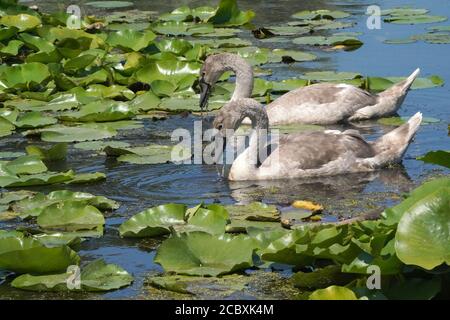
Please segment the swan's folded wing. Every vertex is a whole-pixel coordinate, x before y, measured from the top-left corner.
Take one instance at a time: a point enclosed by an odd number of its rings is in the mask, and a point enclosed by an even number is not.
[[[352,135],[317,132],[295,134],[280,136],[279,141],[279,146],[275,152],[278,152],[277,156],[280,162],[290,167],[303,170],[314,169],[319,169],[327,165],[336,160],[354,158],[368,158],[374,155],[373,148],[359,136]]]

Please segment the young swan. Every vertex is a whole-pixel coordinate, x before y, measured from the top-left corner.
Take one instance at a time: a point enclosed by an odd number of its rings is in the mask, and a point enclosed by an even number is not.
[[[293,90],[276,99],[266,107],[269,120],[271,125],[296,123],[317,124],[333,124],[345,121],[357,121],[388,116],[396,113],[405,98],[408,91],[414,80],[418,75],[421,69],[416,69],[407,79],[394,85],[383,92],[375,95],[354,86],[346,84],[320,83],[311,85]],[[250,97],[253,89],[253,74],[252,67],[243,59],[236,54],[226,53],[210,55],[205,61],[200,71],[200,108],[205,109],[210,94],[211,88],[225,71],[233,71],[236,76],[236,86],[231,100]],[[250,123],[247,119],[243,123]]]
[[[268,129],[269,123],[266,111],[257,101],[249,98],[245,98],[231,101],[222,108],[215,118],[213,124],[221,136],[225,137],[228,129],[236,130],[246,117],[250,118],[253,129],[250,138],[249,145],[233,162],[227,178],[231,180],[261,180],[295,178],[334,175],[348,173],[373,171],[391,163],[400,162],[403,155],[422,121],[422,113],[417,113],[404,124],[372,142],[366,142],[357,130],[315,132],[297,133],[279,136],[277,143],[267,144],[266,133]]]

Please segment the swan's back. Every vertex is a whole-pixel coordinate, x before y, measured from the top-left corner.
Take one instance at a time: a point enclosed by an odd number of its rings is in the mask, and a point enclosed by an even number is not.
[[[299,88],[282,95],[266,107],[271,124],[286,123],[286,113],[293,122],[328,124],[335,123],[347,118],[360,109],[377,103],[377,96],[373,95],[366,91],[351,85],[345,84],[319,83],[308,86]]]
[[[318,169],[325,165],[329,165],[333,161],[338,160],[344,156],[350,156],[356,158],[369,158],[375,155],[373,147],[365,141],[357,134],[349,132],[351,134],[341,133],[337,134],[333,133],[314,132],[302,133],[279,136],[279,157],[281,162],[292,168],[295,167],[303,170]]]

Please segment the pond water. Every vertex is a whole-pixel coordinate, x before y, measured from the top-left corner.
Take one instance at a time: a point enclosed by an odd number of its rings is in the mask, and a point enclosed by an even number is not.
[[[450,87],[447,83],[444,87],[410,91],[399,112],[400,116],[410,116],[419,110],[427,117],[438,118],[440,122],[422,126],[405,155],[401,166],[368,174],[295,181],[231,183],[219,178],[215,167],[206,165],[138,165],[118,163],[71,148],[67,161],[49,169],[60,170],[72,168],[81,172],[101,171],[107,173],[107,181],[93,185],[69,186],[70,189],[94,193],[120,201],[122,207],[107,218],[105,236],[99,239],[92,239],[82,243],[79,254],[84,262],[103,257],[108,263],[117,263],[133,274],[135,281],[131,287],[104,294],[79,294],[63,295],[30,293],[12,289],[6,284],[0,285],[0,299],[21,298],[49,299],[54,298],[171,298],[170,294],[160,296],[142,288],[147,275],[162,272],[162,268],[153,262],[154,250],[160,242],[119,239],[117,227],[129,217],[145,208],[168,202],[180,202],[193,205],[202,201],[228,203],[256,201],[286,205],[297,199],[311,200],[324,204],[328,216],[345,217],[366,211],[371,208],[387,206],[399,201],[399,196],[430,176],[449,173],[434,166],[425,164],[414,159],[430,150],[450,149],[447,128],[450,118]],[[274,72],[268,79],[275,80],[296,76],[306,71],[327,70],[359,72],[364,75],[383,76],[402,76],[410,74],[415,68],[420,67],[422,71],[421,76],[440,75],[446,82],[450,82],[450,45],[428,44],[424,42],[401,45],[389,45],[381,42],[386,39],[403,38],[416,34],[424,33],[426,25],[398,25],[382,23],[381,30],[367,30],[365,11],[368,5],[376,4],[383,8],[407,5],[412,2],[399,0],[357,1],[307,1],[285,0],[253,1],[239,1],[240,8],[253,10],[257,13],[253,25],[260,27],[287,21],[292,13],[307,9],[335,9],[351,12],[357,25],[344,31],[355,31],[364,33],[359,38],[365,43],[360,49],[350,52],[334,52],[312,51],[321,58],[313,62],[304,63],[264,65]],[[123,132],[117,139],[135,144],[151,143],[169,139],[172,130],[179,127],[193,129],[193,123],[199,117],[175,115],[163,121],[144,120],[145,128]],[[193,7],[201,5],[215,5],[210,1],[190,1],[154,0],[150,1],[135,1],[135,8],[160,12],[167,12],[186,3]],[[416,7],[429,9],[431,13],[450,17],[450,3],[438,0],[420,0],[413,3]],[[17,134],[0,139],[0,150],[5,151],[22,151],[29,141]],[[392,129],[372,121],[357,125],[365,137],[371,140]],[[37,5],[44,11],[63,9],[76,1],[26,1],[27,5]],[[245,31],[241,37],[249,39],[260,46],[296,49],[296,45],[289,43],[261,43],[253,37],[250,31]],[[275,292],[263,294],[256,289],[236,298],[255,298],[276,296]],[[33,188],[45,192],[61,188],[61,186]],[[86,8],[79,4],[86,13],[107,14],[101,11]],[[0,228],[9,228],[8,223],[0,223]],[[36,144],[46,144],[39,141],[32,141]]]

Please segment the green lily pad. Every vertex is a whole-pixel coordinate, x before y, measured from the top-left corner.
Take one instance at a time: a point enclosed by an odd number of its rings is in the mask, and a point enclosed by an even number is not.
[[[357,298],[354,292],[348,288],[334,285],[323,289],[319,289],[313,292],[309,297],[310,300],[357,300]]]
[[[44,229],[50,230],[71,231],[88,230],[103,226],[105,222],[105,220],[101,212],[93,206],[87,205],[81,202],[69,200],[53,204],[43,209],[37,219],[38,225]]]
[[[67,121],[96,122],[103,122],[116,121],[120,120],[129,119],[134,116],[134,112],[131,111],[129,106],[127,103],[110,100],[104,99],[106,100],[99,100],[95,101],[83,106],[77,111],[68,112],[62,113],[59,117],[63,120]]]
[[[450,168],[450,152],[448,151],[439,150],[437,151],[433,151],[429,152],[423,156],[417,158],[417,159],[422,161],[428,163],[434,164]]]
[[[7,151],[5,152],[0,152],[0,159],[16,158],[22,156],[26,154],[22,152],[13,152]]]
[[[116,32],[109,35],[106,42],[112,46],[121,48],[127,51],[138,51],[142,49],[147,47],[156,37],[154,33],[150,31],[141,32],[133,30],[121,30]]]
[[[152,237],[170,233],[170,226],[185,223],[184,218],[185,216],[186,206],[181,204],[167,204],[148,209],[137,214],[122,224],[119,228],[120,235],[123,237]]]
[[[130,147],[130,144],[125,142],[119,141],[88,141],[90,142],[85,142],[75,143],[74,148],[85,150],[100,151],[101,151],[108,146],[110,147],[117,148],[125,148]]]
[[[74,175],[73,171],[70,170],[66,172],[51,172],[49,171],[44,173],[25,175],[19,177],[15,176],[0,176],[0,187],[13,187],[34,186],[54,184],[61,183],[73,179]]]
[[[422,15],[426,14],[430,11],[429,10],[420,8],[402,7],[395,7],[397,8],[385,9],[380,12],[382,16],[390,15],[393,16],[403,16],[418,15]]]
[[[15,125],[20,128],[35,128],[42,127],[50,125],[57,123],[57,119],[54,119],[56,118],[50,116],[46,116],[41,113],[36,111],[31,111],[33,112],[28,112],[18,117],[19,118],[15,121]]]
[[[42,83],[50,77],[50,73],[47,66],[41,63],[35,62],[26,63],[15,66],[6,67],[2,71],[0,75],[0,79],[4,81],[5,85],[10,88],[28,88]]]
[[[0,53],[2,53],[7,55],[14,56],[18,55],[19,51],[24,44],[22,41],[16,40],[13,40],[9,41],[7,46],[5,46],[0,49]]]
[[[54,51],[55,50],[55,46],[53,44],[46,40],[40,37],[34,36],[28,33],[21,33],[19,37],[27,46],[36,51],[49,53]]]
[[[353,275],[342,273],[340,265],[330,265],[323,268],[317,269],[312,272],[308,272],[308,273],[300,271],[294,274],[291,279],[295,287],[301,288],[312,289],[321,289],[326,288],[332,285],[345,285],[355,278]]]
[[[436,179],[426,182],[412,191],[410,193],[408,198],[407,198],[399,204],[393,207],[387,209],[383,212],[383,216],[387,219],[386,223],[398,223],[401,218],[405,212],[409,211],[411,207],[432,193],[442,188],[447,189],[450,187],[450,179],[445,177],[444,178]]]
[[[76,142],[98,140],[103,139],[110,138],[116,135],[117,131],[108,126],[104,124],[85,124],[73,127],[58,125],[53,126],[26,132],[25,131],[25,135],[40,134],[43,141],[54,142]]]
[[[8,162],[4,163],[0,163],[0,175],[7,174],[17,175],[30,174],[36,174],[46,172],[47,168],[43,162],[37,156],[33,155],[25,155],[27,156],[22,156]]]
[[[179,235],[174,235],[170,238],[164,241],[158,249],[154,261],[162,266],[166,272],[175,272],[179,274],[206,276],[216,276],[233,272],[251,267],[253,265],[252,256],[254,248],[254,241],[245,235],[233,236],[226,234],[220,236],[216,236],[201,232],[191,232]]]
[[[6,28],[0,27],[0,41],[7,40],[16,35],[19,29],[13,26],[9,27],[4,27]]]
[[[90,263],[83,268],[80,273],[80,288],[67,286],[73,279],[73,273],[67,273],[37,276],[28,274],[22,275],[13,280],[11,284],[13,287],[24,290],[44,292],[47,291],[91,291],[98,292],[114,290],[130,285],[134,278],[124,269],[117,265],[111,264],[106,264],[101,258]]]
[[[333,11],[324,9],[322,10],[316,10],[312,11],[306,10],[295,13],[292,16],[293,18],[307,20],[315,20],[324,18],[325,19],[336,19],[345,18],[350,16],[350,14],[342,11]]]
[[[191,158],[191,154],[190,150],[179,145],[173,146],[152,144],[148,146],[136,147],[118,148],[107,146],[104,150],[107,155],[114,156],[118,156],[117,161],[139,164],[149,164],[166,163],[172,161],[183,161]],[[174,154],[176,158],[173,157]]]
[[[79,184],[92,183],[105,180],[106,179],[106,175],[104,173],[100,172],[95,172],[93,173],[87,173],[75,174],[71,180],[65,182],[65,184]]]
[[[14,131],[15,127],[11,122],[4,118],[0,116],[0,137],[6,136],[11,134]]]
[[[246,24],[250,22],[254,18],[255,14],[253,11],[241,11],[238,9],[237,0],[221,0],[217,9],[214,15],[207,20],[210,23],[221,26],[238,26]]]
[[[398,224],[395,240],[395,250],[400,260],[406,264],[416,265],[426,269],[430,270],[444,263],[450,266],[450,257],[449,253],[450,235],[448,228],[450,222],[448,212],[450,212],[450,188],[441,188],[418,201],[407,210],[402,216]]]
[[[36,28],[37,26],[41,25],[41,21],[38,16],[33,15],[25,14],[20,14],[16,15],[5,15],[0,18],[0,24],[10,27],[15,27],[19,29],[19,32],[22,32]]]
[[[280,213],[275,205],[268,205],[264,203],[258,202],[254,202],[244,205],[229,205],[225,206],[225,208],[233,219],[242,219],[254,221],[279,222],[280,220]]]
[[[29,195],[14,194],[15,198],[22,197],[22,199],[12,200],[15,201],[13,204],[14,211],[18,212],[23,219],[31,217],[38,217],[45,208],[56,203],[61,203],[65,201],[75,202],[79,202],[85,206],[93,206],[101,210],[114,210],[119,208],[119,204],[115,201],[102,196],[96,196],[92,194],[83,192],[75,192],[67,190],[57,190],[45,195],[41,193]],[[12,194],[9,198],[13,196]]]
[[[301,79],[294,78],[290,79],[285,79],[278,82],[279,81],[273,81],[272,84],[272,91],[275,92],[286,92],[297,89],[298,88],[303,87],[309,84],[309,81],[305,79]]]
[[[0,237],[0,269],[9,270],[18,273],[48,273],[66,270],[69,265],[77,265],[80,259],[76,253],[67,246],[47,247],[40,242],[31,238],[12,236]]]
[[[359,47],[363,44],[358,38],[351,36],[336,34],[328,37],[326,36],[306,36],[293,39],[292,43],[301,45],[320,46],[337,46],[339,45],[351,47]]]
[[[133,2],[125,1],[91,1],[93,2],[88,2],[84,4],[93,7],[107,9],[112,9],[128,7],[132,6],[135,4]]]
[[[408,44],[416,42],[417,40],[411,38],[407,38],[405,39],[388,39],[383,41],[384,43],[389,44]]]
[[[33,155],[37,156],[42,160],[50,161],[63,160],[66,158],[67,152],[67,144],[65,143],[58,143],[48,149],[46,149],[36,146],[31,145],[26,147],[26,151],[28,155]]]
[[[148,64],[135,73],[135,75],[138,81],[149,83],[149,84],[156,80],[165,80],[177,84],[185,77],[188,75],[198,75],[200,68],[200,64],[195,62],[173,61],[155,61]]]
[[[423,14],[425,15],[396,15],[388,16],[384,18],[384,22],[386,22],[396,24],[420,24],[431,23],[442,22],[447,20],[447,17],[443,16],[438,16]]]
[[[410,37],[415,40],[420,40],[433,44],[449,44],[450,42],[450,34],[446,33],[429,33],[425,34],[417,35]]]

